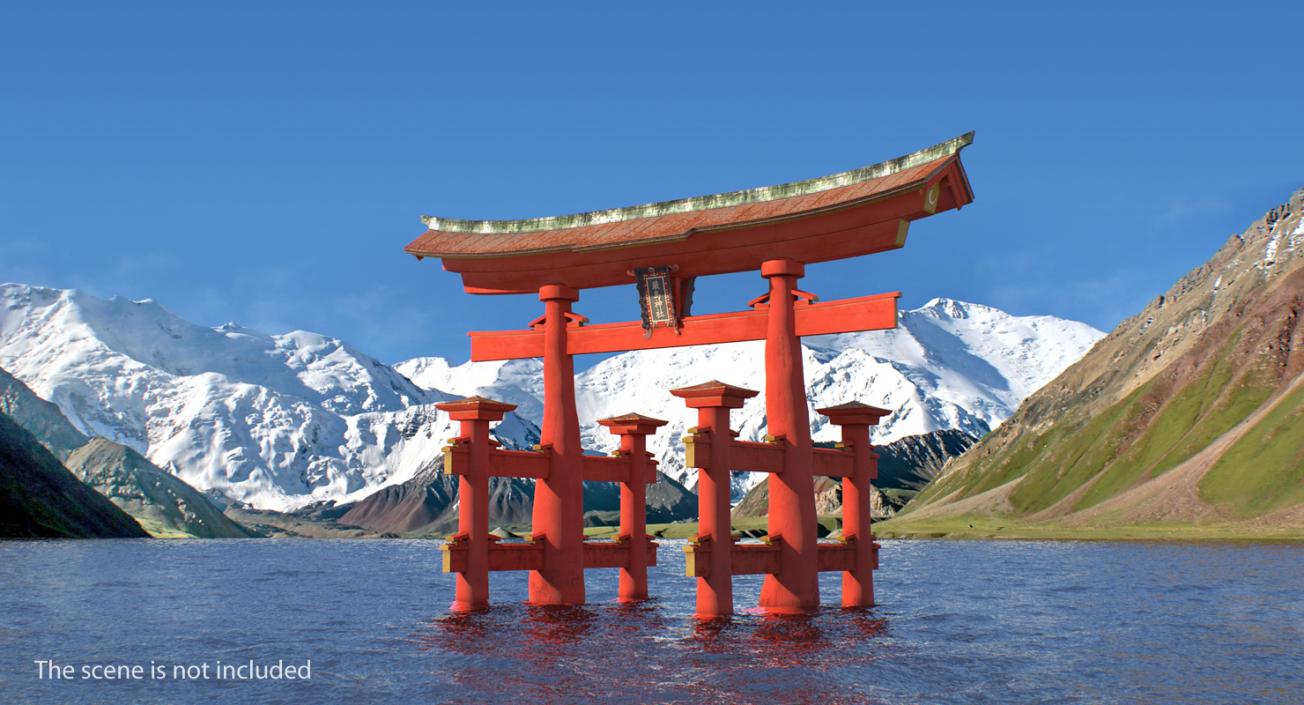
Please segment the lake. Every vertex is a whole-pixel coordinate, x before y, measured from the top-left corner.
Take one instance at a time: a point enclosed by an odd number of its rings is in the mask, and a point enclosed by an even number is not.
[[[654,600],[634,608],[615,605],[616,571],[589,571],[587,608],[545,609],[525,607],[525,573],[492,575],[493,610],[482,615],[449,617],[453,579],[441,573],[437,542],[401,540],[88,541],[0,542],[0,702],[17,705],[99,704],[458,703],[888,703],[892,704],[1157,703],[1304,703],[1304,546],[1264,544],[1117,543],[980,541],[884,541],[876,585],[879,607],[851,613],[837,608],[839,575],[822,575],[825,609],[811,617],[774,619],[744,612],[724,625],[699,626],[692,617],[694,580],[683,576],[682,542],[664,542],[650,582]],[[251,661],[263,677],[269,665],[308,666],[307,680],[249,679]],[[736,605],[755,605],[760,576],[735,578]],[[105,672],[121,667],[122,680],[82,680]],[[228,669],[216,679],[218,660]]]

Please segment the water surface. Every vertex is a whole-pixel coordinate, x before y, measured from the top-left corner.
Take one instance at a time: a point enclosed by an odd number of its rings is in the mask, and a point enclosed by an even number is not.
[[[837,609],[838,576],[821,576],[826,609],[808,618],[773,619],[744,613],[725,624],[701,626],[692,618],[693,580],[684,576],[680,544],[665,541],[650,583],[654,600],[634,608],[615,605],[616,571],[590,571],[588,607],[567,610],[525,607],[525,574],[496,574],[490,579],[495,607],[484,615],[449,617],[453,580],[441,573],[435,542],[390,540],[119,541],[0,542],[0,702],[17,704],[362,703],[820,703],[962,704],[969,703],[1252,703],[1297,705],[1304,702],[1304,546],[1256,544],[885,541],[876,585],[880,606],[863,612]],[[43,681],[37,679],[37,658],[73,665],[313,662],[309,681]],[[746,575],[734,581],[738,606],[755,605],[760,578]]]

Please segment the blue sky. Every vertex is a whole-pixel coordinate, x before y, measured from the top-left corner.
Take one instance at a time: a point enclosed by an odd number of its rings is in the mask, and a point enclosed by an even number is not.
[[[417,263],[400,249],[421,232],[420,214],[499,219],[556,214],[777,183],[867,165],[976,129],[976,143],[963,155],[978,199],[971,207],[917,223],[903,251],[810,268],[802,286],[829,299],[899,289],[908,308],[942,295],[994,305],[1019,314],[1053,313],[1109,329],[1210,255],[1227,237],[1304,185],[1304,4],[1221,3],[1215,9],[1186,4],[1112,3],[999,5],[984,3],[707,3],[465,4],[455,9],[439,3],[51,3],[7,3],[0,12],[0,280],[84,289],[97,294],[155,298],[186,318],[212,325],[232,320],[273,333],[299,328],[335,335],[388,362],[426,353],[465,359],[467,329],[518,328],[539,313],[533,297],[470,297],[434,262]],[[764,287],[757,275],[731,275],[699,283],[699,311],[737,310]],[[633,287],[588,292],[576,309],[598,321],[636,318]]]

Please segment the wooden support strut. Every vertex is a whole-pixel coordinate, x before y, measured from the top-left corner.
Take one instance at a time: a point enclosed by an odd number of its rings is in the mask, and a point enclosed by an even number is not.
[[[656,562],[656,544],[648,540],[646,529],[646,485],[656,482],[656,462],[646,450],[646,437],[668,422],[635,414],[629,414],[599,420],[600,424],[621,437],[620,459],[626,464],[621,486],[619,542],[627,556],[615,566],[620,568],[618,598],[622,603],[648,599],[647,567]]]
[[[842,591],[842,606],[848,608],[869,607],[874,605],[873,572],[878,566],[878,545],[873,539],[871,524],[871,493],[870,482],[877,477],[877,455],[871,450],[869,426],[877,425],[880,419],[890,414],[889,410],[870,406],[855,402],[816,410],[842,429],[842,444],[854,458],[850,473],[842,475],[843,521],[843,542],[847,547],[846,555],[835,561],[821,553],[822,569],[839,569],[843,570]]]
[[[756,396],[758,392],[713,381],[695,386],[671,390],[673,395],[684,399],[687,406],[698,410],[698,424],[686,446],[697,449],[689,466],[699,468],[698,493],[698,513],[699,525],[697,539],[686,548],[687,575],[697,577],[696,615],[704,620],[727,616],[733,613],[732,586],[733,543],[730,518],[730,472],[733,435],[729,425],[730,410],[742,407],[746,399]]]
[[[515,405],[499,402],[481,397],[472,397],[463,400],[436,404],[437,408],[449,413],[453,420],[459,421],[467,452],[464,467],[459,475],[459,531],[451,544],[445,544],[445,569],[450,571],[456,563],[463,569],[456,574],[455,599],[451,609],[456,612],[470,612],[488,608],[488,573],[490,569],[488,515],[489,502],[488,481],[490,476],[488,456],[492,449],[489,433],[489,423],[502,419],[505,413],[515,409]]]

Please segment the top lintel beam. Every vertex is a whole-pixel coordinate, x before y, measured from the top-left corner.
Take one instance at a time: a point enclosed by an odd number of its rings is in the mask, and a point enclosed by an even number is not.
[[[653,329],[651,336],[646,336],[640,322],[625,322],[571,327],[567,336],[567,352],[572,355],[615,352],[760,340],[766,337],[766,311],[762,308],[756,310],[686,317],[678,330],[666,327]],[[891,293],[796,306],[796,334],[807,336],[889,329],[896,328],[897,302],[900,292]],[[541,357],[543,353],[544,332],[535,330],[471,332],[471,360],[476,361],[502,360]]]

